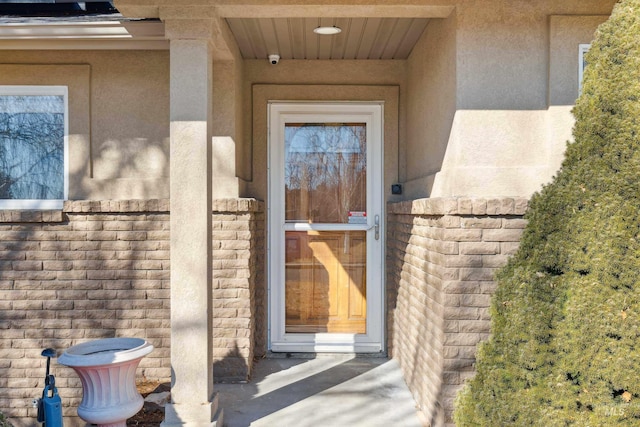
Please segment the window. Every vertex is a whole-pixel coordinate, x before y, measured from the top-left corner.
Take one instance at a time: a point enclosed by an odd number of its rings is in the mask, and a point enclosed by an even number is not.
[[[579,93],[581,93],[583,77],[584,75],[584,71],[587,65],[585,58],[586,54],[589,50],[591,46],[590,44],[580,44],[579,47]]]
[[[66,86],[0,86],[0,209],[60,209],[68,194],[68,91]]]

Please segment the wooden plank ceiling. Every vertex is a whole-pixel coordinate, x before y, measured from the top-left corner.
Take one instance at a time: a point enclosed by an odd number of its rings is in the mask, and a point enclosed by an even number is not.
[[[269,54],[278,54],[283,59],[406,59],[422,34],[428,22],[428,18],[251,18],[226,18],[244,59],[267,59]],[[317,35],[312,30],[320,26],[335,26],[341,28],[342,32],[336,35]]]

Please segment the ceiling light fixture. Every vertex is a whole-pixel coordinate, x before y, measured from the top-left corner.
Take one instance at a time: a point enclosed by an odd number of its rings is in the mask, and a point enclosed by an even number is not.
[[[334,26],[321,26],[314,29],[314,33],[321,35],[333,35],[338,34],[342,31],[341,28]]]

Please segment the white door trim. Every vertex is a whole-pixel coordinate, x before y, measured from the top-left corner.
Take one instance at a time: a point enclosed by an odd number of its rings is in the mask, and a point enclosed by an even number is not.
[[[268,111],[268,246],[269,350],[276,352],[354,352],[363,353],[380,352],[384,350],[384,235],[383,172],[383,102],[308,102],[270,101]],[[341,225],[313,224],[284,224],[284,124],[289,123],[336,123],[355,122],[366,123],[367,135],[367,223],[359,226],[362,231],[367,230],[367,317],[365,334],[330,333],[285,333],[284,250],[284,230],[307,230],[340,229]],[[379,238],[375,239],[375,216],[379,218]]]

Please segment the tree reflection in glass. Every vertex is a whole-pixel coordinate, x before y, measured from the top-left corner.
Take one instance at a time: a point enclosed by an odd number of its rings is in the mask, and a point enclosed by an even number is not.
[[[60,200],[64,198],[64,162],[65,112],[64,97],[59,95],[1,95],[0,100],[0,199],[41,200]]]
[[[331,223],[347,223],[350,211],[366,212],[366,127],[364,123],[332,124],[328,123],[316,124],[303,124],[287,123],[285,129],[285,158],[286,214],[285,219],[290,222]]]
[[[366,231],[360,229],[342,230],[285,231],[285,293],[286,315],[285,330],[289,333],[345,333],[366,334]],[[285,123],[285,222],[298,223],[343,225],[366,224],[366,123]]]

